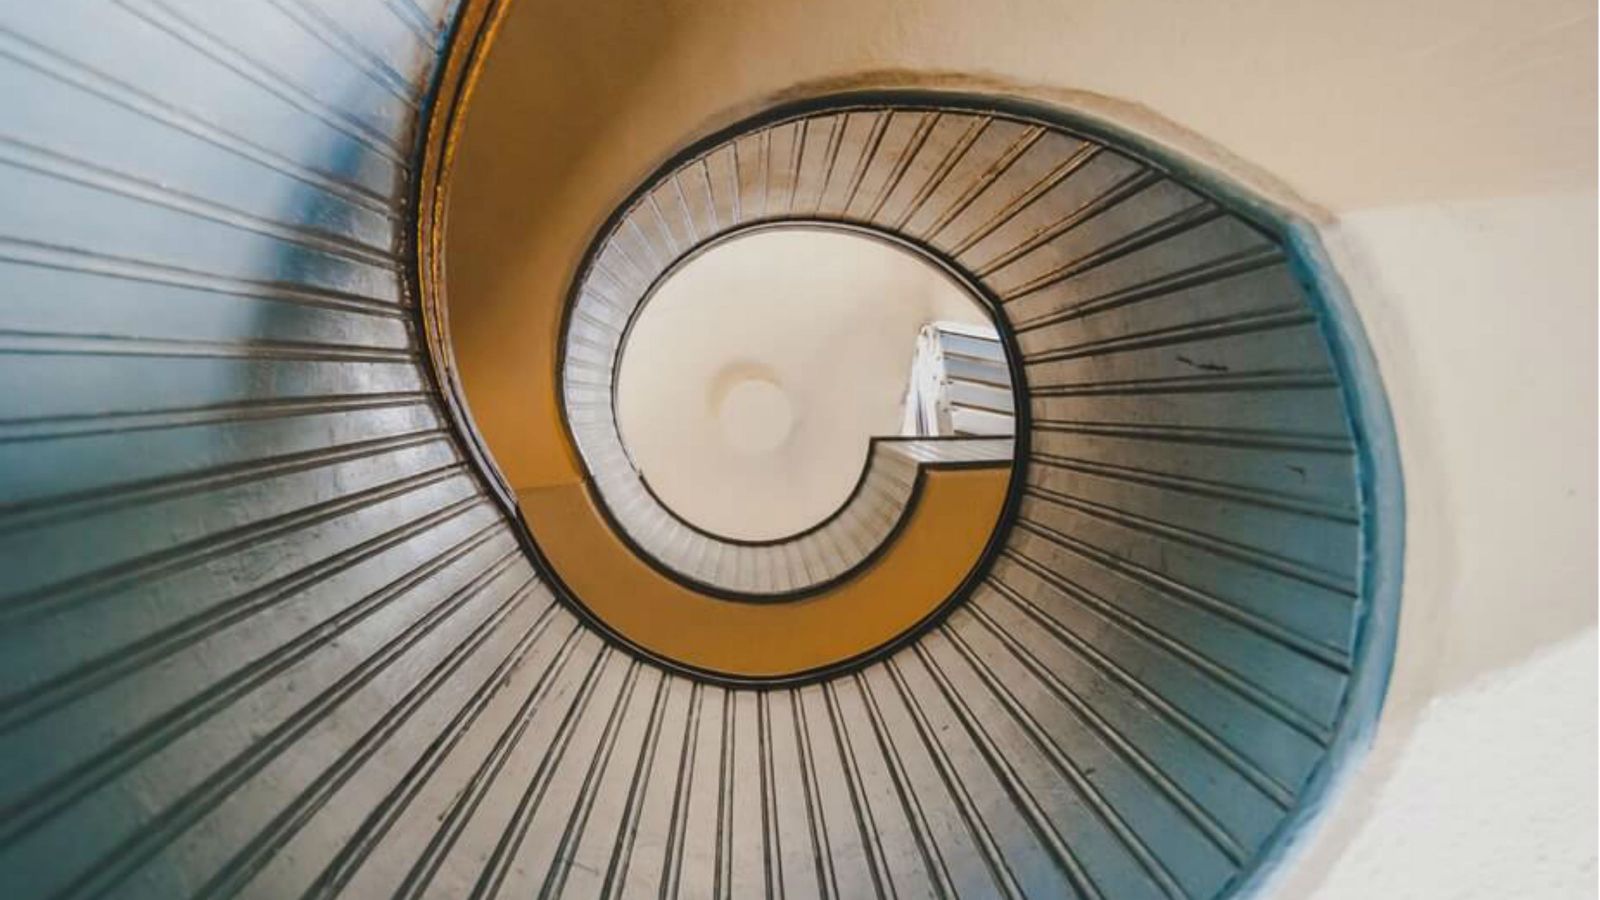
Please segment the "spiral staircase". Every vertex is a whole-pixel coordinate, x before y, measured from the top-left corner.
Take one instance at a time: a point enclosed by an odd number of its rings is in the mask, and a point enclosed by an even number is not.
[[[0,9],[0,285],[0,881],[14,897],[916,897],[1214,898],[1254,891],[1324,802],[1376,721],[1394,641],[1399,483],[1385,403],[1355,317],[1308,224],[1109,122],[1007,96],[906,89],[831,92],[778,103],[679,147],[607,218],[540,340],[558,364],[525,389],[559,411],[539,439],[569,449],[561,477],[525,484],[498,462],[497,426],[458,374],[444,244],[456,142],[473,123],[472,88],[506,9],[481,0],[65,0]],[[945,272],[986,309],[1001,340],[971,382],[1015,416],[1015,435],[876,439],[849,500],[817,527],[779,540],[744,542],[695,529],[652,492],[628,456],[613,409],[614,377],[630,324],[665,276],[722,241],[780,228],[825,229],[885,242]]]

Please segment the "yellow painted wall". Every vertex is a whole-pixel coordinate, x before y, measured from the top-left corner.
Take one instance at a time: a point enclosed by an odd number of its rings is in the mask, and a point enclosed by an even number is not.
[[[897,538],[858,575],[815,596],[788,602],[756,603],[729,601],[695,592],[662,575],[634,555],[608,528],[585,485],[562,485],[518,492],[522,514],[547,560],[577,598],[618,633],[659,656],[732,677],[773,677],[801,673],[868,653],[917,625],[954,593],[979,560],[1003,507],[1011,469],[1007,467],[927,471],[922,491]]]

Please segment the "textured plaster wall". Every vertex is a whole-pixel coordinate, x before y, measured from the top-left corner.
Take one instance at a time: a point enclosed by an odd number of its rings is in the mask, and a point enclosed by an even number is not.
[[[1594,630],[1544,649],[1526,663],[1474,681],[1422,707],[1408,750],[1400,757],[1382,794],[1384,809],[1364,822],[1325,877],[1286,878],[1278,894],[1328,899],[1379,897],[1389,900],[1438,900],[1442,898],[1575,898],[1593,896],[1596,873],[1594,858],[1582,851],[1596,842],[1595,819],[1575,816],[1575,798],[1595,794],[1593,721],[1572,714],[1573,697],[1560,686],[1593,682],[1596,647]]]
[[[845,86],[938,85],[1005,92],[1069,106],[1141,132],[1294,208],[1318,224],[1364,321],[1394,408],[1408,494],[1406,578],[1399,658],[1374,750],[1270,889],[1285,898],[1583,896],[1594,869],[1595,767],[1578,745],[1594,746],[1595,510],[1595,7],[1581,0],[1500,0],[1172,2],[1153,0],[613,0],[522,0],[507,22],[462,147],[452,224],[450,269],[453,324],[472,404],[548,416],[553,398],[528,395],[528,371],[551,362],[526,348],[602,218],[674,148],[781,97]],[[536,480],[554,450],[525,439],[512,480]]]

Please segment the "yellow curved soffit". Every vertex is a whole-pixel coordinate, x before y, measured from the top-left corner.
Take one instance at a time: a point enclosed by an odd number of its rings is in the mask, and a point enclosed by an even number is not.
[[[917,626],[942,605],[977,566],[1004,507],[1011,467],[1002,464],[993,468],[924,470],[924,484],[897,537],[863,570],[837,586],[807,598],[787,602],[755,603],[724,600],[693,590],[665,576],[637,557],[613,532],[599,510],[588,484],[563,484],[518,492],[518,501],[527,526],[554,573],[589,610],[621,636],[649,653],[704,671],[736,678],[782,678],[866,655]]]
[[[501,477],[513,493],[531,486],[575,483],[583,478],[582,466],[561,422],[557,373],[563,298],[541,296],[532,302],[517,292],[477,292],[472,301],[530,317],[539,324],[530,331],[518,328],[518,366],[533,362],[513,392],[499,392],[482,385],[471,393],[473,404],[469,414],[466,389],[451,334],[446,293],[446,246],[454,163],[477,83],[511,0],[466,0],[459,11],[457,30],[439,78],[434,109],[428,118],[417,195],[418,291],[430,361],[442,387],[458,400],[456,413],[464,418],[470,436],[493,446],[495,458],[481,457],[485,469]],[[494,229],[464,229],[458,221],[452,243],[486,247],[507,240],[507,235]]]

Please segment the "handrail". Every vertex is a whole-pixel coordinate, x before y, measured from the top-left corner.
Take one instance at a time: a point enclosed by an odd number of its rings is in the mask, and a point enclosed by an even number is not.
[[[1004,468],[1011,464],[1014,443],[1008,438],[892,438],[873,438],[858,484],[832,514],[800,532],[768,540],[733,539],[702,530],[676,515],[649,488],[647,481],[630,468],[613,467],[607,475],[597,475],[591,482],[611,499],[604,510],[615,528],[640,555],[657,568],[704,593],[739,600],[786,600],[824,590],[854,575],[871,562],[897,534],[917,501],[925,469]]]

